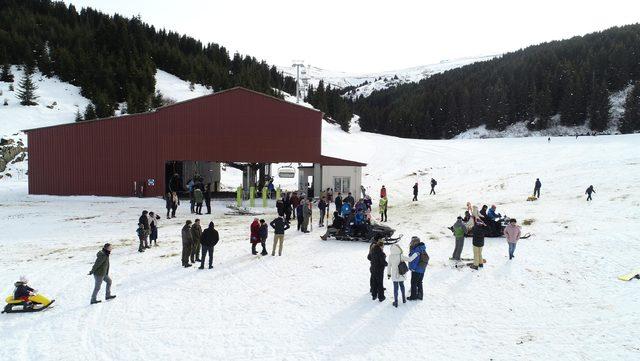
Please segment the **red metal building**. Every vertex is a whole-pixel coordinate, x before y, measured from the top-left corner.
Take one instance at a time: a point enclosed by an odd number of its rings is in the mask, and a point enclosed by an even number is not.
[[[133,182],[146,182],[152,178],[156,184],[146,188],[145,196],[161,196],[166,188],[165,163],[179,160],[204,160],[221,162],[274,163],[290,162],[340,166],[364,166],[364,164],[321,155],[321,136],[322,116],[321,112],[243,88],[239,87],[163,107],[148,113],[122,116],[27,130],[28,140],[29,194],[129,196],[133,194]]]

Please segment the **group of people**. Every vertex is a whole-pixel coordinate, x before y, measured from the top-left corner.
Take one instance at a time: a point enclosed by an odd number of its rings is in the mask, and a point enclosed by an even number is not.
[[[153,212],[154,211],[148,212],[147,210],[143,210],[141,215],[138,221],[138,228],[136,232],[138,236],[139,242],[138,252],[143,252],[147,249],[151,248],[151,245],[158,246],[157,242],[158,236],[158,223],[161,217]]]
[[[399,290],[402,303],[406,303],[407,300],[423,300],[423,284],[424,274],[429,261],[429,257],[426,251],[426,245],[415,235],[411,240],[409,247],[409,256],[404,255],[402,248],[397,244],[390,245],[389,257],[387,261],[384,251],[384,242],[380,241],[371,244],[367,258],[370,262],[370,292],[373,300],[378,300],[382,303],[385,299],[384,274],[386,268],[387,278],[393,282],[393,287],[394,299],[393,306],[398,308],[399,300]],[[410,294],[408,298],[406,297],[404,281],[406,280],[406,274],[411,271]]]
[[[201,263],[199,269],[204,269],[205,262],[208,254],[208,265],[209,269],[213,269],[213,259],[214,247],[219,243],[219,234],[211,220],[207,228],[203,231],[200,223],[200,219],[195,219],[195,221],[187,220],[181,231],[182,243],[182,254],[181,258],[182,266],[186,268],[190,267],[197,262]]]
[[[412,201],[418,201],[419,187],[418,182],[416,182],[413,187],[413,197]],[[435,189],[436,184],[437,186],[437,181],[433,178],[431,178],[430,184],[431,186],[430,195],[434,195],[436,194]]]
[[[204,179],[201,175],[196,174],[187,184],[190,200],[190,210],[191,214],[203,215],[202,211],[203,203],[205,204],[207,212],[206,214],[211,214],[211,183],[204,184]]]

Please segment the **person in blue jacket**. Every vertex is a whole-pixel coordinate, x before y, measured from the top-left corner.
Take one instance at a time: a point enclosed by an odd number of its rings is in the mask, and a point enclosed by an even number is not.
[[[488,210],[487,214],[487,218],[488,218],[493,221],[502,217],[500,213],[496,213],[496,206],[494,205],[493,204],[489,210]]]
[[[424,243],[420,241],[419,237],[415,236],[411,238],[409,258],[411,259],[408,266],[411,272],[411,281],[410,296],[406,299],[411,300],[423,300],[423,280],[428,262],[428,255],[426,251],[426,247]]]
[[[362,235],[366,234],[365,233],[365,216],[363,211],[362,210],[358,210],[354,218],[354,227],[355,233]]]
[[[351,207],[350,203],[346,202],[342,203],[341,212],[342,217],[347,217],[351,212]]]

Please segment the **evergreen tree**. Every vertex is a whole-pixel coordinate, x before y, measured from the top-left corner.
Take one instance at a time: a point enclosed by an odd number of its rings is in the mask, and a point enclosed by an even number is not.
[[[6,82],[11,83],[14,81],[14,77],[11,73],[10,66],[8,63],[4,63],[2,67],[2,69],[0,73],[0,81],[2,82]]]
[[[84,120],[89,120],[96,119],[97,117],[95,108],[93,104],[91,103],[89,103],[86,108],[85,111],[84,116]]]
[[[609,100],[609,93],[606,84],[604,81],[594,86],[592,91],[589,109],[590,128],[595,131],[600,132],[605,130],[608,125],[610,117],[610,110],[611,106]]]
[[[37,87],[32,80],[32,76],[34,69],[30,66],[26,66],[23,77],[18,85],[19,88],[17,92],[17,96],[20,100],[20,104],[24,106],[33,106],[38,104],[34,101],[39,97],[35,95],[35,91]]]
[[[154,109],[160,108],[161,107],[165,105],[165,100],[164,102],[163,94],[158,90],[152,98],[151,104],[151,108]]]
[[[640,82],[635,82],[631,90],[628,94],[626,98],[625,105],[625,111],[620,127],[620,131],[623,133],[632,133],[640,130]]]
[[[79,122],[84,120],[82,115],[79,110],[79,107],[76,111],[75,118],[75,122]]]

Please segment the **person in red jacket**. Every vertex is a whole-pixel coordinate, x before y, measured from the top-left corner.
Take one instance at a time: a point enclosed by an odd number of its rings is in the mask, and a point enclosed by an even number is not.
[[[387,191],[384,185],[383,185],[380,191],[380,198],[385,198],[387,195]]]
[[[252,245],[252,253],[253,255],[257,255],[256,246],[259,242],[260,244],[260,239],[259,234],[260,226],[258,218],[254,218],[253,222],[251,223],[250,230],[250,241]]]

